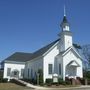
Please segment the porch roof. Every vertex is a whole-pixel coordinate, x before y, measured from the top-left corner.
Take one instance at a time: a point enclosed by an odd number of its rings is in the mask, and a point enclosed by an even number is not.
[[[79,67],[81,66],[77,63],[79,62],[77,62],[74,60],[70,62],[67,66],[72,66]]]

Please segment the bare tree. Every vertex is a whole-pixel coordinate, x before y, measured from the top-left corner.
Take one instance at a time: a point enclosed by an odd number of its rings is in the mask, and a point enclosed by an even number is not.
[[[82,46],[82,51],[85,59],[87,60],[89,66],[90,64],[90,44]]]

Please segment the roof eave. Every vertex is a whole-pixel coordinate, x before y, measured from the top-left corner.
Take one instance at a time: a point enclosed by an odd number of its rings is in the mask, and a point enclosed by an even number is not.
[[[4,63],[12,63],[16,64],[14,63],[21,64],[25,64],[25,62],[21,62],[15,61],[5,60]]]
[[[79,58],[83,60],[84,59],[80,56],[82,55],[79,55],[79,54],[72,45],[71,47],[62,54],[63,56],[67,54],[66,53],[70,51],[71,49],[74,50],[74,51],[78,56]]]
[[[43,56],[45,56],[57,45],[59,41],[57,41],[49,50],[42,55]]]

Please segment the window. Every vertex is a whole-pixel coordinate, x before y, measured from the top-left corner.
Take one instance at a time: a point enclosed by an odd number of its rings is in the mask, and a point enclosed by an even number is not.
[[[7,76],[10,76],[11,70],[11,68],[7,68]]]
[[[51,74],[52,74],[52,64],[49,64],[48,69],[48,73]]]
[[[14,71],[14,76],[18,75],[18,71]]]
[[[21,76],[25,75],[24,74],[24,69],[21,69]]]
[[[29,77],[29,67],[28,69],[28,79]]]
[[[33,70],[31,68],[31,78],[33,78]]]
[[[61,75],[61,64],[59,64],[59,75]]]

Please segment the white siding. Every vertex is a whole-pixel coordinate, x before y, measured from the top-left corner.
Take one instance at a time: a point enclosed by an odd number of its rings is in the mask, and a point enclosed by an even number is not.
[[[83,70],[82,65],[82,60],[78,57],[77,56],[74,51],[70,50],[63,58],[63,70],[64,74],[63,75],[63,79],[65,79],[65,71],[66,65],[70,63],[71,61],[75,60],[80,66],[81,67],[77,67],[77,77],[81,77],[82,78],[83,77],[82,68]]]
[[[38,69],[42,69],[43,71],[43,58],[41,57],[34,59],[27,62],[26,61],[25,70],[25,75],[24,73],[26,79],[27,78],[31,78],[31,70],[32,68],[33,79],[35,77],[35,73],[37,73]],[[29,70],[29,77],[28,74],[28,68]]]
[[[43,71],[44,77],[44,83],[47,77],[48,78],[52,78],[52,75],[49,75],[48,72],[48,64],[53,64],[53,71],[54,73],[54,69],[55,65],[54,67],[56,60],[55,62],[56,58],[56,57],[59,53],[59,51],[58,46],[55,46],[46,56],[45,54],[44,61],[44,67],[43,65],[44,68],[43,69],[44,73]]]
[[[64,40],[65,44],[64,42],[65,48],[65,50],[72,46],[72,36],[66,35],[64,36],[65,40],[64,38],[65,42]]]
[[[72,46],[72,36],[71,35],[67,35],[63,33],[61,34],[60,47],[60,51],[64,51],[68,49],[68,48]]]
[[[5,63],[4,66],[4,74],[3,78],[7,78],[10,79],[10,76],[7,76],[7,68],[11,68],[11,73],[12,71],[17,69],[19,72],[19,78],[23,78],[21,76],[21,69],[24,69],[25,65],[26,64],[19,64],[15,63],[17,64],[13,63]]]
[[[63,57],[60,55],[59,54],[57,58],[58,60],[58,65],[61,64],[61,75],[59,75],[59,71],[58,74],[60,78],[61,77],[62,79],[63,75]],[[57,68],[58,72],[59,70],[59,68]]]

